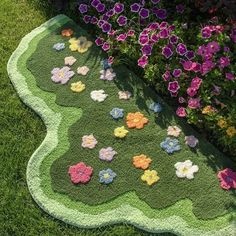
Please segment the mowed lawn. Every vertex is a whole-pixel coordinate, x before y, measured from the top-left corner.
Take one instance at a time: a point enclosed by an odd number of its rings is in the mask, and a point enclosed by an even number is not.
[[[24,236],[33,235],[44,235],[57,236],[64,235],[68,236],[73,235],[99,235],[126,236],[133,235],[137,236],[142,235],[155,235],[138,230],[132,226],[122,224],[115,226],[111,226],[88,230],[76,228],[54,219],[42,211],[34,202],[31,197],[27,188],[26,177],[26,168],[29,158],[36,148],[40,145],[46,134],[45,126],[40,118],[30,109],[21,102],[12,86],[8,77],[6,68],[8,59],[19,43],[22,37],[41,24],[56,14],[47,4],[47,1],[7,0],[1,0],[0,5],[0,102],[0,174],[0,236],[11,236],[20,235]],[[160,234],[163,236],[171,234]]]

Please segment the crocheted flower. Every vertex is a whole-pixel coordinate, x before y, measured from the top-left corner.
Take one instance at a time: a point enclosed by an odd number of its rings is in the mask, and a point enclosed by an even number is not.
[[[52,81],[56,82],[54,83],[59,83],[63,84],[67,83],[70,78],[74,76],[75,73],[72,71],[70,71],[70,67],[64,66],[66,67],[59,68],[55,68],[51,71],[52,77],[51,76]]]
[[[105,100],[108,95],[104,93],[106,92],[103,90],[95,90],[90,93],[90,97],[95,101],[102,102]]]
[[[89,68],[86,66],[81,66],[83,67],[78,67],[77,69],[77,73],[80,75],[85,75],[89,72]]]
[[[84,85],[81,81],[77,81],[79,82],[73,83],[71,85],[71,90],[74,92],[80,93],[81,92],[84,90],[85,90],[85,83]]]
[[[231,188],[236,189],[236,172],[234,172],[229,168],[227,168],[223,170],[218,172],[217,176],[221,183],[221,185],[220,183],[221,188],[228,190]]]
[[[100,171],[99,174],[99,182],[101,183],[108,184],[114,181],[112,180],[117,176],[115,172],[109,168],[108,169]]]
[[[151,186],[152,185],[157,182],[160,178],[157,174],[158,173],[154,170],[145,170],[143,175],[141,177],[142,180],[147,182],[147,184]]]
[[[69,171],[68,172],[70,175],[71,181],[75,184],[81,183],[84,184],[90,181],[92,173],[93,173],[93,168],[90,166],[86,166],[84,162],[81,162],[77,164],[69,167]]]
[[[82,142],[81,146],[84,148],[88,148],[91,149],[95,148],[95,147],[97,143],[97,141],[93,134],[89,135],[84,135],[82,138]]]
[[[160,103],[155,103],[155,102],[151,104],[150,103],[149,109],[153,111],[154,113],[158,113],[162,111],[162,107]]]
[[[231,126],[227,128],[226,133],[230,138],[231,138],[236,135],[236,131],[235,127]]]
[[[128,100],[131,96],[132,94],[128,91],[120,91],[118,92],[119,98],[119,99],[124,100]]]
[[[124,128],[126,127],[122,126],[120,127],[118,127],[114,129],[114,135],[119,138],[123,138],[127,135],[129,131]]]
[[[56,51],[60,51],[64,49],[65,47],[65,43],[57,43],[53,45],[53,49],[58,50]]]
[[[70,46],[68,47],[72,50],[70,51],[77,51],[81,53],[85,53],[92,45],[92,42],[87,40],[87,38],[82,36],[77,39],[76,38],[72,38],[69,40]]]
[[[185,144],[186,144],[190,147],[194,148],[199,142],[199,141],[195,136],[191,135],[189,136],[185,136]]]
[[[103,80],[112,81],[116,76],[116,72],[115,74],[111,68],[106,70],[101,70],[100,72],[101,76],[100,74],[100,79]]]
[[[106,148],[102,148],[99,152],[99,159],[107,161],[112,161],[112,160],[117,153],[112,147],[108,147]]]
[[[143,154],[136,156],[133,157],[133,165],[137,168],[143,169],[143,170],[147,169],[152,161],[152,160],[145,155]]]
[[[123,118],[124,114],[124,112],[123,114],[124,110],[119,108],[114,108],[110,111],[110,115],[114,118],[112,119],[116,119]]]
[[[166,141],[161,142],[160,147],[164,150],[169,154],[171,154],[176,151],[179,151],[181,148],[179,144],[179,141],[178,140],[173,138],[168,137],[164,140]]]
[[[127,117],[126,118],[126,123],[129,129],[130,128],[134,128],[141,129],[145,126],[144,125],[148,123],[148,119],[146,117],[145,118],[143,114],[139,112],[134,112],[136,113],[128,113]]]
[[[78,60],[76,59],[72,56],[68,56],[70,57],[65,57],[64,60],[64,64],[67,65],[71,66]]]
[[[198,172],[199,169],[197,165],[193,165],[192,161],[188,160],[187,160],[183,162],[178,162],[174,165],[176,169],[176,173],[177,177],[182,178],[193,179],[194,177],[194,173]]]
[[[169,126],[167,130],[167,134],[170,136],[178,137],[180,135],[181,131],[181,129],[176,126]]]
[[[61,31],[61,35],[65,37],[69,37],[73,35],[74,31],[71,29],[65,29]]]

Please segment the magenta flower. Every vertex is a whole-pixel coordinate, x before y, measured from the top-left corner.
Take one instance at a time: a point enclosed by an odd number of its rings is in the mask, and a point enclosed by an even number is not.
[[[191,97],[195,96],[197,93],[197,89],[192,87],[189,87],[187,90],[187,94]]]
[[[115,14],[115,10],[114,9],[110,9],[110,10],[106,12],[106,16],[110,17],[109,18],[113,16]]]
[[[168,90],[173,93],[179,92],[178,91],[180,88],[178,81],[172,81],[174,82],[169,82],[168,86]]]
[[[156,23],[150,23],[148,27],[148,29],[153,30],[157,30],[159,27],[159,23],[155,22]]]
[[[91,5],[91,6],[96,7],[97,7],[98,4],[101,3],[100,0],[92,0]]]
[[[105,11],[105,4],[99,3],[98,4],[96,7],[96,10],[101,13]]]
[[[117,3],[114,5],[114,9],[115,13],[119,14],[120,13],[124,11],[124,4],[121,3]]]
[[[201,74],[204,75],[208,73],[210,71],[215,67],[215,63],[213,63],[213,62],[209,60],[210,61],[206,61],[202,64],[201,69]]]
[[[179,43],[177,46],[176,51],[178,54],[182,56],[187,53],[187,50],[186,45],[182,44],[184,43]]]
[[[175,44],[178,43],[178,37],[176,35],[172,35],[170,38],[170,42],[171,44]]]
[[[160,25],[159,26],[160,29],[167,29],[168,25],[169,24],[165,21],[162,21]]]
[[[127,17],[126,17],[122,15],[118,17],[117,22],[119,25],[119,26],[123,26],[127,24]]]
[[[139,57],[138,64],[139,66],[143,68],[145,68],[145,67],[148,63],[148,57],[144,55],[140,58]]]
[[[221,185],[220,183],[221,188],[228,190],[232,188],[235,189],[236,189],[236,172],[234,172],[229,168],[227,168],[223,170],[218,172],[217,176],[221,183]]]
[[[108,42],[104,42],[102,46],[102,48],[104,51],[108,51],[110,48],[110,44]]]
[[[169,81],[171,77],[171,75],[170,71],[166,71],[162,76],[162,77],[164,80],[165,81]]]
[[[83,21],[87,24],[90,23],[91,17],[92,16],[86,15],[83,17]]]
[[[166,29],[164,29],[160,31],[159,34],[160,38],[168,38],[169,36],[169,31]]]
[[[206,48],[208,53],[216,53],[220,51],[220,45],[217,43],[219,42],[213,41],[208,43]]]
[[[104,39],[99,37],[95,40],[96,45],[99,46],[103,45],[104,41]]]
[[[221,57],[219,60],[219,67],[222,68],[226,67],[230,65],[230,58],[228,57]]]
[[[108,32],[109,37],[110,36],[114,36],[116,33],[116,31],[112,29],[112,30]]]
[[[201,34],[203,38],[210,38],[212,36],[211,31],[209,27],[205,27],[201,30]]]
[[[186,102],[184,98],[183,97],[179,97],[178,100],[179,103],[181,104]]]
[[[193,70],[194,67],[196,63],[191,61],[185,61],[184,60],[183,65],[184,70],[189,71]]]
[[[164,55],[167,59],[171,57],[173,54],[173,52],[170,47],[165,46],[165,47],[162,48],[162,55]]]
[[[142,8],[139,13],[140,17],[144,18],[145,19],[149,17],[149,10],[144,8]]]
[[[79,6],[79,10],[81,14],[86,13],[88,10],[88,6],[85,4],[80,4]]]
[[[188,102],[188,107],[191,109],[196,109],[200,108],[200,98],[190,98]]]
[[[80,162],[77,164],[69,167],[68,173],[70,174],[71,181],[75,184],[81,183],[84,184],[90,181],[92,173],[93,173],[93,168],[90,166],[86,166],[84,162]]]
[[[153,43],[158,42],[159,38],[159,35],[157,34],[152,34],[150,39],[151,39],[152,44]]]
[[[135,31],[130,29],[127,34],[127,36],[131,37],[135,35]]]
[[[106,22],[103,24],[102,25],[102,31],[106,33],[111,31],[111,29],[112,27],[110,23]]]
[[[167,13],[166,9],[154,9],[153,12],[157,17],[157,18],[162,19],[166,19],[167,17]]]
[[[191,83],[191,87],[197,89],[198,90],[199,89],[202,82],[202,79],[198,78],[200,77],[196,77],[192,79]]]
[[[195,55],[194,51],[188,51],[185,55],[185,57],[189,60],[193,59],[195,56]]]
[[[178,107],[176,111],[177,116],[182,117],[186,117],[187,113],[186,114],[186,109],[183,107]]]
[[[139,12],[139,11],[141,7],[138,3],[135,3],[130,6],[131,12]]]
[[[230,80],[234,80],[235,76],[234,78],[234,74],[230,73],[226,73],[225,76],[226,74],[226,79]]]
[[[182,72],[182,70],[180,69],[174,69],[172,75],[173,73],[173,76],[177,78],[181,76]]]
[[[98,22],[98,18],[94,16],[93,16],[90,21],[91,24],[97,24]]]
[[[143,46],[149,42],[149,36],[145,34],[140,34],[139,39],[139,44]]]
[[[144,45],[141,49],[143,55],[151,55],[152,50],[152,46],[148,44]]]
[[[124,33],[122,34],[117,35],[116,40],[119,41],[125,41],[127,37],[127,34]]]

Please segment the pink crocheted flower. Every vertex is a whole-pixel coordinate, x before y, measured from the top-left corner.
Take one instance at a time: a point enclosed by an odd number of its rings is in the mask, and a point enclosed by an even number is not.
[[[86,166],[85,163],[81,162],[69,167],[69,169],[68,173],[70,174],[71,180],[74,184],[82,183],[83,184],[89,182],[91,178],[91,176],[93,172],[93,168],[90,166]]]
[[[228,190],[231,188],[232,188],[236,189],[236,172],[234,172],[229,168],[227,168],[223,170],[218,172],[217,176],[218,178],[221,182],[220,187],[221,185],[221,188]]]

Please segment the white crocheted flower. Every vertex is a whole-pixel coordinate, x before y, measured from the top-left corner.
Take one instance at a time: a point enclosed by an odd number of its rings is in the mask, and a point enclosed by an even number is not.
[[[105,100],[108,95],[104,93],[106,92],[103,90],[95,90],[90,93],[90,97],[95,101],[102,102]]]
[[[189,160],[184,161],[186,162],[178,162],[174,165],[176,169],[176,173],[177,177],[182,178],[193,179],[194,177],[194,173],[198,172],[199,168],[197,165],[193,165],[193,163]]]

